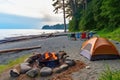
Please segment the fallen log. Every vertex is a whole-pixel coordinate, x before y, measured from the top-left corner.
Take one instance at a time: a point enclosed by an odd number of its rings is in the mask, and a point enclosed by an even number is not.
[[[19,48],[8,49],[4,50],[0,50],[0,53],[4,53],[11,52],[19,51],[28,50],[34,49],[41,48],[41,46],[33,46],[31,47]]]

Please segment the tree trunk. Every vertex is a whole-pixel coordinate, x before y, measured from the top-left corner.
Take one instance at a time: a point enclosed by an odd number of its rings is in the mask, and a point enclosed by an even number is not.
[[[65,12],[65,7],[64,0],[63,1],[63,11],[64,23],[64,32],[66,32],[66,23]]]

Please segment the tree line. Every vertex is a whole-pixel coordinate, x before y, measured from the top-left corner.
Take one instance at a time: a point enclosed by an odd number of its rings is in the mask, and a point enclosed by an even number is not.
[[[53,0],[53,5],[55,9],[54,12],[57,13],[62,12],[63,9],[64,7],[65,8],[65,18],[68,18],[69,20],[69,31],[73,31],[90,30],[101,30],[106,29],[104,30],[112,31],[120,27],[120,1],[118,0],[58,0]],[[63,1],[64,1],[64,4],[63,3]],[[65,7],[62,6],[65,5],[63,6]]]
[[[44,29],[62,29],[63,31],[64,27],[64,24],[58,24],[54,25],[45,25],[41,28]],[[66,29],[68,29],[68,24],[66,24]]]

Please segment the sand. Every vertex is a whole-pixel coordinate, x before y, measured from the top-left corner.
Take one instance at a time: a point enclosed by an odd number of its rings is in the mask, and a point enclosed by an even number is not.
[[[113,70],[120,69],[120,60],[110,60],[94,61],[90,61],[84,57],[80,55],[80,50],[81,46],[84,41],[82,41],[79,39],[75,40],[77,41],[71,40],[66,36],[61,36],[59,37],[55,37],[44,39],[38,38],[26,40],[19,41],[15,42],[11,42],[2,44],[0,44],[0,50],[16,48],[28,47],[33,46],[40,46],[43,48],[30,50],[25,51],[17,52],[4,53],[0,54],[0,64],[6,64],[10,61],[8,60],[13,60],[21,56],[28,54],[32,54],[34,52],[44,53],[46,51],[53,51],[57,52],[60,51],[64,51],[70,56],[68,57],[75,60],[79,60],[83,62],[88,66],[89,66],[89,69],[85,68],[71,74],[71,75],[73,79],[74,80],[97,80],[99,76],[100,72],[101,73],[104,69],[105,71],[106,65],[111,66],[109,67]],[[119,51],[120,53],[120,43],[118,44],[117,45],[115,41],[112,41],[115,45]],[[48,80],[47,78],[43,80]]]

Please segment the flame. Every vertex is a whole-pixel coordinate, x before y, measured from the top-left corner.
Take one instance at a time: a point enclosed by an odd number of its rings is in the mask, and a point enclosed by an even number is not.
[[[50,60],[57,60],[58,58],[54,52],[51,53],[47,52],[45,54],[45,59]]]
[[[45,59],[49,59],[50,58],[49,53],[50,52],[46,52],[45,55]]]
[[[52,58],[56,60],[58,59],[54,52],[50,53],[52,54]]]

